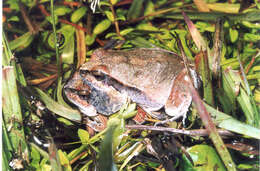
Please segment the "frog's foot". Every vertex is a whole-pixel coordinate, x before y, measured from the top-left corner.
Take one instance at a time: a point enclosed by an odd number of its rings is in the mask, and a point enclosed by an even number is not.
[[[188,77],[184,69],[183,71],[179,73],[174,82],[171,93],[166,103],[165,108],[165,112],[170,116],[172,116],[172,118],[168,120],[163,121],[158,123],[157,125],[160,124],[175,120],[183,116],[183,123],[186,117],[186,113],[187,113],[192,100],[192,97],[188,88],[188,85],[193,83],[188,79]]]
[[[88,116],[87,121],[87,126],[88,126],[94,130],[94,131],[99,132],[105,129],[107,125],[107,117],[104,116],[100,114],[96,116],[91,119]]]
[[[183,121],[183,125],[184,123],[185,125],[186,113],[183,115],[175,116],[169,119],[164,120],[162,121],[156,122],[154,126],[162,125],[166,123],[175,121],[176,120],[183,116],[182,123]]]
[[[151,117],[159,120],[167,119],[166,118],[166,116],[164,112],[162,111],[150,111],[150,110],[146,108],[142,108],[143,110],[151,116],[153,116]]]

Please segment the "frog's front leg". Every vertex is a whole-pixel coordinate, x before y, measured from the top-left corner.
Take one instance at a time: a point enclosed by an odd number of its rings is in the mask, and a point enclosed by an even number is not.
[[[93,130],[97,132],[101,132],[103,130],[107,127],[107,117],[100,114],[99,115],[92,117],[87,117],[87,126],[88,126],[93,129]]]
[[[171,121],[173,121],[181,117],[183,117],[183,121],[185,120],[186,116],[187,113],[192,100],[192,97],[188,88],[188,84],[192,84],[192,83],[188,77],[184,68],[177,76],[174,81],[171,91],[171,93],[165,105],[165,110],[166,114],[172,117],[171,119],[165,120],[161,122],[158,122],[156,125],[165,123]]]

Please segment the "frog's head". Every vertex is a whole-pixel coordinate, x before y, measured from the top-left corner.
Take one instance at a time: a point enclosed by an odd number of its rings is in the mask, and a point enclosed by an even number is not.
[[[81,111],[83,113],[89,116],[96,116],[97,112],[105,115],[110,115],[118,111],[126,101],[127,97],[126,95],[122,94],[118,91],[112,86],[108,84],[109,76],[101,72],[97,71],[92,71],[80,69],[79,71],[75,72],[73,76],[64,87],[64,92],[68,100],[77,106]]]

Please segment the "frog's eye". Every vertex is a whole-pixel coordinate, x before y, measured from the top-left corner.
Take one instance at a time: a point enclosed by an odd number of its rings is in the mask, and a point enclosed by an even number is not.
[[[88,70],[80,70],[79,73],[82,78],[86,77],[86,75],[90,73]]]
[[[81,91],[77,91],[77,94],[81,96],[86,96],[90,94],[90,91],[88,90],[79,90]]]
[[[102,81],[106,79],[106,75],[103,73],[99,71],[93,71],[91,72],[94,77],[99,81]]]

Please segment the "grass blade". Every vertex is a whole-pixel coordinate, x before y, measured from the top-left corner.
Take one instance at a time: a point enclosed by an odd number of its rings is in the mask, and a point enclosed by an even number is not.
[[[260,139],[260,129],[258,129],[249,125],[239,121],[229,115],[219,111],[210,106],[205,103],[204,104],[208,112],[210,113],[214,123],[219,127],[227,130],[241,134],[247,136],[258,139]]]
[[[242,80],[238,71],[235,71],[230,69],[226,69],[223,73],[223,88],[225,92],[225,93],[231,102],[237,100],[243,111],[245,115],[246,119],[246,123],[252,125],[257,126],[259,122],[259,120],[257,120],[257,115],[259,115],[256,108],[255,110],[253,104],[255,103],[251,103],[250,98],[245,89],[245,86],[243,81]]]
[[[78,110],[75,110],[64,106],[55,101],[41,90],[37,88],[36,89],[37,93],[38,91],[39,97],[45,104],[48,109],[56,114],[68,119],[71,120],[79,122],[81,121],[81,115]]]
[[[21,158],[24,152],[25,154],[27,150],[28,152],[27,144],[25,140],[23,125],[23,118],[21,110],[20,101],[17,89],[15,73],[14,67],[8,66],[7,66],[2,69],[3,75],[2,90],[3,116],[3,121],[6,129],[4,129],[4,141],[8,146],[4,148],[8,148],[11,149],[10,146],[14,150],[20,149],[22,154],[19,154]],[[9,158],[9,154],[5,156]]]
[[[128,12],[127,16],[128,20],[134,19],[140,16],[143,5],[143,2],[145,1],[141,0],[134,0]]]
[[[117,125],[112,125],[107,131],[104,139],[102,143],[101,142],[100,156],[99,163],[100,167],[100,171],[116,171],[117,169],[113,160],[113,148],[112,150],[113,144],[113,136],[116,126]]]

